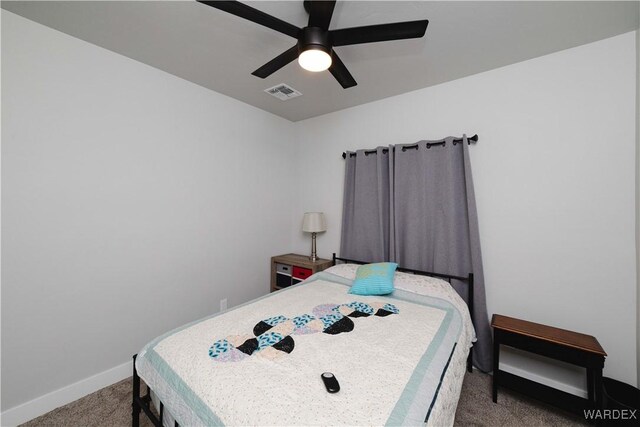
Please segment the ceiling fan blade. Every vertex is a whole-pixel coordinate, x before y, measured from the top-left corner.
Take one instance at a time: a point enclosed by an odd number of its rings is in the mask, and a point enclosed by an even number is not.
[[[296,45],[281,54],[259,68],[252,73],[253,75],[264,79],[276,71],[287,65],[298,57],[298,49],[297,45]]]
[[[327,31],[331,20],[336,1],[331,1],[315,0],[310,2],[310,6],[308,26],[313,27],[319,27]]]
[[[429,20],[419,20],[399,23],[383,24],[342,29],[330,31],[331,38],[334,46],[341,46],[376,42],[415,38],[419,38],[424,36]]]
[[[198,0],[198,2],[229,13],[282,33],[290,36],[294,38],[298,37],[299,28],[289,23],[267,14],[237,1],[204,1]]]
[[[329,69],[329,70],[334,77],[341,85],[345,89],[352,87],[357,85],[357,83],[344,64],[340,59],[335,51],[336,50],[332,50],[332,64]]]

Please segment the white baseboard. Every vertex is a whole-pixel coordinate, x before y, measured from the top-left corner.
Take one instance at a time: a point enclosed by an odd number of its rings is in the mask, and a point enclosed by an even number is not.
[[[0,414],[0,426],[15,426],[35,418],[61,406],[65,405],[107,386],[111,385],[132,375],[132,360],[123,364],[89,377],[67,386],[51,392],[32,400],[9,409]]]
[[[500,363],[500,370],[502,370],[522,377],[554,388],[580,397],[587,398],[587,391],[577,387],[543,376],[504,363]]]

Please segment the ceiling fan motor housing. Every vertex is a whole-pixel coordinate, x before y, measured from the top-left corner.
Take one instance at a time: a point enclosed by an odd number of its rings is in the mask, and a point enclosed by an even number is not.
[[[321,50],[331,55],[331,45],[329,32],[317,27],[306,27],[301,29],[298,38],[298,52],[301,53],[307,50],[314,49]]]

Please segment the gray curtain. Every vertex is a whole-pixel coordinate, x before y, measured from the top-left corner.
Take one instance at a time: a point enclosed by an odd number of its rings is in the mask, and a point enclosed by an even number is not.
[[[492,339],[487,315],[482,262],[476,206],[466,135],[461,143],[453,144],[453,137],[445,138],[445,146],[437,145],[427,148],[428,144],[442,141],[419,141],[417,149],[402,149],[416,144],[379,147],[373,152],[359,149],[353,157],[348,152],[346,158],[341,247],[341,257],[373,262],[394,261],[403,267],[462,276],[474,273],[474,320],[478,341],[474,346],[474,365],[486,373],[491,370]],[[453,285],[463,299],[467,300],[467,288],[464,283],[453,281]]]
[[[388,261],[392,259],[392,248],[389,243],[392,232],[393,216],[391,194],[390,190],[393,181],[392,164],[388,159],[393,158],[393,152],[384,147],[379,147],[373,154],[370,150],[358,150],[357,155],[352,157],[347,154],[346,163],[341,244],[340,254],[345,257],[350,253],[352,259],[374,262]]]

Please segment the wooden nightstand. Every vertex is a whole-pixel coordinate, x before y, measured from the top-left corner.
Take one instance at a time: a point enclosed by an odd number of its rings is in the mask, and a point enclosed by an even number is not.
[[[596,338],[592,336],[505,316],[494,314],[491,322],[494,332],[493,377],[493,402],[497,403],[498,386],[504,386],[577,414],[584,415],[582,411],[589,408],[602,409],[602,375],[606,354]],[[584,399],[562,391],[529,380],[499,369],[500,344],[501,344],[586,368],[587,377],[588,399]]]
[[[309,259],[309,256],[296,254],[286,254],[277,256],[271,257],[271,292],[276,291],[301,282],[313,274],[326,269],[332,266],[332,260],[322,259],[319,258],[314,262]]]

